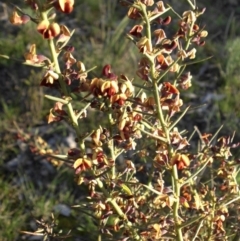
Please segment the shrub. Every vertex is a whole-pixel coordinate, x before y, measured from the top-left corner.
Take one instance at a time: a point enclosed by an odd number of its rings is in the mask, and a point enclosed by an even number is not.
[[[204,46],[207,32],[197,21],[200,16],[204,14],[205,9],[199,9],[188,0],[191,9],[179,14],[173,8],[162,1],[144,0],[123,0],[119,3],[128,9],[127,16],[135,22],[126,35],[140,53],[136,73],[129,77],[125,74],[115,74],[110,63],[104,66],[101,73],[93,78],[87,74],[95,68],[86,69],[84,63],[74,57],[75,49],[69,43],[74,31],[69,30],[67,26],[57,22],[55,18],[59,12],[70,14],[74,7],[74,0],[49,0],[43,1],[27,0],[26,3],[38,17],[28,15],[16,7],[10,19],[11,23],[21,25],[31,21],[35,23],[36,30],[48,43],[50,58],[37,53],[37,46],[33,43],[25,55],[25,64],[46,69],[39,85],[59,91],[58,96],[44,95],[54,103],[48,116],[48,123],[66,121],[75,131],[77,148],[71,148],[66,155],[57,155],[51,150],[43,150],[38,147],[30,147],[34,153],[47,156],[49,160],[56,163],[56,159],[66,163],[75,173],[77,183],[88,187],[77,207],[79,214],[83,212],[90,217],[94,225],[93,229],[99,240],[225,240],[238,237],[237,215],[232,214],[238,212],[239,191],[236,179],[239,161],[232,158],[230,150],[239,146],[233,143],[234,135],[217,138],[218,131],[214,134],[202,133],[196,128],[190,136],[183,130],[178,130],[178,124],[191,107],[184,104],[180,94],[190,88],[192,76],[187,66],[204,60],[195,60],[198,48]],[[42,233],[46,240],[65,238],[72,234],[61,235],[59,230],[54,228],[55,222],[54,217],[52,222],[38,221],[39,228],[35,233]],[[82,129],[82,123],[88,122],[97,112],[104,120],[96,121],[94,128]],[[196,133],[201,143],[197,149],[191,146],[191,139]],[[27,136],[18,136],[26,141]]]

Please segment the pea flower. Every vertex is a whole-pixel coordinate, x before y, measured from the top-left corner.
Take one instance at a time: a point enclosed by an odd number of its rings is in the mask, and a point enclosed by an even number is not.
[[[58,23],[51,23],[47,20],[44,20],[40,22],[37,27],[37,31],[41,34],[42,34],[43,38],[47,39],[51,39],[59,35],[61,31],[60,27]]]

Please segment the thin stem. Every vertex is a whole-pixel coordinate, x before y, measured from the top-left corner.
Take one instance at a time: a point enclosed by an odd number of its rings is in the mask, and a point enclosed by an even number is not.
[[[114,141],[113,139],[109,141],[109,145],[111,157],[114,162],[114,165],[112,167],[112,179],[115,179],[116,173],[115,165],[116,167],[115,163],[116,159],[115,157],[114,146]]]
[[[140,94],[143,88],[144,89],[148,91],[150,90],[150,88],[145,86],[146,84],[145,82],[144,85],[136,84],[138,83],[133,83],[134,88],[135,87],[141,88],[140,91],[139,89],[140,93],[138,92],[136,95],[136,97]]]
[[[150,76],[152,80],[153,89],[155,102],[156,104],[157,119],[158,119],[165,134],[167,144],[169,159],[171,159],[173,154],[173,149],[171,143],[170,136],[170,132],[166,124],[160,100],[159,89],[158,84],[163,77],[169,72],[170,68],[180,60],[180,58],[176,59],[168,68],[167,70],[166,70],[157,78],[155,74],[155,65],[153,57],[148,54],[144,55],[149,59],[150,63]],[[178,212],[180,204],[180,192],[181,186],[179,182],[178,174],[178,170],[176,165],[174,165],[172,169],[172,185],[174,188],[174,193],[176,197],[176,200],[173,205],[173,212],[175,224],[175,230],[177,238],[178,241],[183,241],[183,236],[182,231],[180,225],[179,215]],[[152,51],[151,32],[150,20],[149,19],[146,10],[146,8],[141,5],[142,7],[143,16],[146,23],[146,31],[147,37],[150,41],[149,45],[150,45],[149,49],[150,53]]]
[[[210,57],[207,57],[203,59],[190,61],[185,61],[178,65],[182,66],[186,66],[193,65],[198,63],[205,62],[205,61],[210,59],[214,57],[212,56],[208,56]]]
[[[51,54],[53,59],[55,70],[58,74],[61,74],[61,72],[57,56],[56,51],[55,45],[53,39],[49,39],[48,42],[49,47],[51,51]]]
[[[176,16],[180,19],[182,19],[182,17],[171,7],[168,3],[167,5]]]
[[[149,58],[151,64],[150,71],[151,76],[153,80],[154,95],[155,101],[157,105],[157,116],[166,135],[167,140],[170,145],[170,143],[169,133],[166,127],[162,110],[160,102],[159,93],[157,82],[157,81],[155,78],[155,69],[154,62]],[[150,21],[147,14],[145,5],[142,4],[142,10],[146,24],[146,30],[147,38],[149,39],[150,43],[149,42],[150,48],[149,52],[150,51],[152,50],[151,33],[151,28]]]
[[[141,240],[141,238],[133,227],[131,222],[128,219],[125,213],[124,213],[116,202],[115,199],[111,198],[107,191],[104,187],[102,182],[98,178],[94,180],[98,181],[97,182],[98,186],[101,190],[104,195],[107,199],[107,202],[109,202],[115,210],[119,216],[120,217],[124,220],[125,225],[129,228],[133,236],[134,240]]]
[[[178,210],[179,210],[180,202],[180,190],[181,186],[179,182],[178,173],[177,165],[174,165],[172,169],[172,181],[174,184],[174,193],[176,197],[176,200],[173,205],[173,214],[175,223],[175,227],[177,238],[178,236],[178,241],[183,241],[182,231],[180,226]]]
[[[209,147],[210,145],[217,136],[220,131],[223,127],[223,125],[221,125],[217,131],[215,133],[210,140],[208,144]]]
[[[135,109],[134,108],[133,112],[136,112],[146,116],[154,117],[154,115],[146,112],[139,111]]]
[[[187,41],[186,45],[185,50],[188,50],[189,47],[193,36],[192,35],[193,25],[194,27],[195,22],[193,21],[192,20],[191,25],[189,29],[187,40]],[[188,0],[189,2],[191,1],[189,0]]]
[[[153,83],[154,92],[154,96],[157,107],[156,106],[157,110],[157,117],[161,124],[161,126],[163,129],[164,133],[165,133],[168,144],[169,150],[169,154],[172,153],[171,143],[169,133],[169,131],[167,127],[165,122],[163,113],[161,105],[160,100],[159,92],[157,82],[155,79]]]
[[[51,54],[52,60],[54,64],[55,71],[60,75],[61,75],[61,71],[60,66],[58,60],[58,59],[54,42],[52,38],[50,39],[48,39],[48,44]],[[68,92],[66,86],[62,77],[59,78],[59,82],[62,91],[65,96],[68,96]],[[41,12],[41,16],[43,20],[48,21],[49,21],[48,19],[47,12],[43,11],[45,12]]]
[[[68,99],[68,103],[66,104],[68,111],[69,116],[71,120],[73,126],[76,132],[78,137],[80,137],[80,131],[78,127],[78,119],[75,113],[74,112],[71,102],[71,98],[66,96],[70,96],[69,95],[66,84],[64,81],[64,80],[61,76],[59,79],[59,83],[64,96],[68,98],[65,99]],[[49,39],[48,42],[49,47],[54,65],[55,71],[60,75],[61,75],[61,71],[60,66],[58,61],[58,57],[53,39]],[[49,21],[48,19],[47,12],[44,11],[40,13],[43,20]],[[81,144],[81,149],[83,146],[81,142]]]
[[[195,6],[191,1],[192,0],[187,0],[187,1],[193,9],[194,11],[196,7]]]
[[[63,104],[68,104],[68,100],[67,100],[53,96],[49,95],[44,95],[45,98],[55,101],[59,102]]]
[[[111,140],[108,141],[108,147],[110,151],[111,158],[114,162],[116,161],[114,144],[114,140],[112,139],[113,133],[112,126],[114,122],[112,115],[111,111],[110,113],[109,111],[108,116],[109,127]],[[115,166],[115,162],[114,165],[112,167],[112,179],[115,179],[116,173]],[[109,108],[111,108],[111,104],[109,102]]]
[[[195,241],[201,228],[203,225],[203,220],[201,220],[199,224],[195,234],[193,238],[193,241]]]
[[[151,137],[164,143],[169,143],[166,141],[168,140],[162,137],[158,136],[157,136],[146,131],[140,128],[138,129],[142,131],[140,132],[142,132]]]
[[[165,11],[159,13],[150,17],[149,20],[149,22],[151,22],[156,19],[160,17],[160,16],[164,14],[172,8],[170,7],[169,7],[165,9]]]
[[[185,222],[181,225],[179,226],[182,228],[183,228],[187,227],[196,222],[199,221],[199,220],[204,218],[205,216],[203,213],[202,215],[196,216],[196,217],[189,220]]]
[[[146,119],[142,119],[139,123],[143,125],[145,125],[143,126],[150,130],[155,130],[153,128],[153,124]]]
[[[76,116],[77,119],[81,117],[81,115],[85,112],[83,111],[87,111],[86,110],[91,104],[92,103],[87,103],[85,106]]]
[[[177,81],[180,77],[184,71],[186,67],[186,65],[183,65],[181,68],[174,81],[174,86],[176,86]]]
[[[141,3],[141,7],[144,17],[144,18],[146,22],[146,34],[149,41],[149,52],[152,52],[152,48],[151,33],[151,29],[150,22],[148,18],[148,15],[146,9],[146,5],[142,4]]]
[[[237,197],[231,200],[225,204],[223,205],[226,206],[227,206],[236,201],[240,199],[240,196],[237,196]]]
[[[168,129],[169,131],[172,130],[183,117],[189,109],[190,107],[189,105],[183,112],[172,124]]]
[[[0,57],[8,60],[12,60],[20,63],[23,65],[25,65],[38,68],[48,69],[48,68],[44,63],[42,64],[36,64],[28,62],[18,59],[13,58],[9,56],[0,54]]]
[[[211,157],[208,158],[208,159],[201,168],[196,171],[196,172],[183,182],[182,181],[181,186],[185,185],[186,184],[191,180],[193,180],[197,175],[198,176],[197,180],[195,180],[195,183],[198,184],[202,176],[203,175],[199,175],[199,177],[198,174],[202,171],[204,171],[206,166],[207,166],[209,162]]]

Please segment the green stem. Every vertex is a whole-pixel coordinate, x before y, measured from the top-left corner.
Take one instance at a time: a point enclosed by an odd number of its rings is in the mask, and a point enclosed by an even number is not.
[[[51,51],[51,54],[53,59],[55,70],[57,73],[61,74],[61,72],[57,56],[55,46],[53,39],[49,39],[48,42],[49,47]]]
[[[49,40],[48,38],[48,44],[51,54],[52,60],[54,64],[55,71],[60,75],[61,75],[61,71],[60,66],[58,61],[58,57],[55,46],[54,41],[51,37]],[[59,83],[62,91],[65,96],[68,96],[68,92],[66,86],[66,85],[62,77],[59,78]],[[49,21],[48,19],[47,12],[43,11],[45,12],[41,12],[41,14],[42,20]]]
[[[143,15],[144,19],[146,22],[146,34],[149,41],[149,52],[152,52],[152,48],[151,33],[151,27],[150,23],[146,9],[146,5],[145,5],[141,3],[141,8]]]
[[[189,47],[193,36],[192,37],[192,32],[195,22],[192,22],[190,27],[189,30],[188,34],[187,41],[186,45],[185,50],[188,50]],[[191,1],[189,0],[188,0],[189,2]]]
[[[116,167],[115,161],[116,161],[114,149],[114,141],[112,138],[109,142],[109,145],[111,157],[114,162],[114,165],[112,167],[112,179],[115,179],[116,173],[115,165]]]
[[[168,11],[171,10],[171,7],[169,7],[165,9],[165,11],[159,13],[150,17],[149,20],[149,22],[151,22],[156,19],[160,17],[160,16],[164,14]]]
[[[114,165],[112,167],[112,180],[114,180],[116,175],[115,164],[116,159],[114,147],[114,140],[112,138],[113,135],[112,126],[114,122],[112,115],[111,111],[110,113],[109,111],[108,116],[109,127],[110,133],[110,138],[111,138],[108,142],[108,149],[109,147],[111,157],[114,162]],[[109,102],[109,106],[111,109],[111,106]]]
[[[91,104],[92,103],[87,103],[85,106],[76,116],[77,119],[81,117],[81,116],[84,112]]]
[[[179,71],[179,73],[177,73],[177,74],[174,81],[174,86],[176,86],[177,82],[177,81],[180,77],[184,71],[186,67],[186,65],[181,66],[180,64],[181,67]]]
[[[140,88],[140,90],[144,89],[148,91],[150,90],[150,88],[145,86],[146,84],[145,82],[144,85],[136,84],[138,83],[133,83],[133,86],[136,87]],[[140,93],[138,92],[135,97],[139,96]]]
[[[187,221],[181,225],[179,226],[182,228],[183,228],[187,227],[205,217],[207,216],[203,214],[198,216],[197,216]]]
[[[196,179],[195,181],[195,184],[199,183],[200,179],[202,176],[203,175],[198,176],[198,174],[202,171],[206,169],[205,168],[208,164],[210,160],[211,157],[208,158],[210,159],[207,159],[201,168],[199,168],[196,172],[183,182],[182,181],[181,186],[183,186],[188,183],[192,180],[194,180],[194,179],[197,175],[198,177],[197,181]]]
[[[224,204],[224,206],[227,206],[236,201],[240,199],[240,196],[237,196],[237,197]]]
[[[176,197],[176,200],[173,205],[173,213],[175,224],[175,226],[176,234],[178,238],[177,240],[179,241],[183,241],[182,230],[180,226],[179,216],[178,212],[180,204],[180,190],[181,186],[179,182],[178,176],[178,172],[177,165],[174,165],[172,169],[172,181],[174,184],[174,193]]]
[[[107,191],[104,187],[102,182],[98,178],[94,180],[98,181],[97,182],[98,186],[101,190],[104,195],[107,199],[107,202],[109,202],[117,213],[119,217],[121,217],[124,221],[125,224],[129,229],[133,236],[134,240],[141,240],[141,238],[133,227],[132,223],[129,221],[126,215],[121,209],[114,199],[111,197],[110,196]]]
[[[156,136],[140,128],[138,129],[142,130],[140,131],[151,137],[164,143],[167,143],[167,140],[165,138],[158,136]]]
[[[214,57],[212,56],[210,56],[203,59],[197,60],[188,61],[185,61],[178,65],[182,66],[186,66],[193,65],[198,63],[205,62],[205,61],[210,59]]]
[[[28,62],[18,59],[13,58],[9,56],[0,54],[0,57],[8,60],[12,60],[20,63],[23,65],[25,65],[38,68],[48,69],[48,67],[44,64],[35,64]]]
[[[153,82],[154,96],[155,100],[157,107],[156,105],[157,111],[157,117],[160,122],[161,126],[163,129],[164,133],[165,133],[168,145],[169,153],[170,154],[172,153],[171,142],[169,134],[169,131],[166,125],[162,109],[161,105],[160,100],[159,92],[157,82],[155,79]]]
[[[45,98],[58,102],[62,103],[63,104],[68,104],[68,101],[64,99],[49,95],[44,95]]]
[[[195,5],[190,1],[192,0],[187,0],[187,1],[193,9],[194,11],[195,9]]]
[[[71,98],[67,96],[69,96],[66,83],[65,84],[64,80],[61,75],[61,71],[60,66],[58,61],[58,57],[53,39],[49,39],[48,41],[48,45],[51,53],[52,60],[54,64],[55,71],[60,75],[59,82],[61,89],[62,92],[68,102],[66,105],[68,110],[68,114],[71,120],[73,126],[75,130],[78,137],[80,137],[80,131],[78,125],[78,119],[75,113],[74,112],[71,102]],[[41,14],[42,20],[49,21],[48,18],[47,12],[46,11],[42,11]]]
[[[198,227],[195,234],[193,238],[193,241],[194,241],[198,238],[198,234],[203,225],[203,221],[202,219],[198,225]]]
[[[72,125],[74,128],[76,132],[78,137],[80,137],[81,133],[80,134],[80,129],[78,127],[78,120],[76,114],[74,113],[72,105],[70,101],[69,101],[67,105],[68,113],[70,117],[72,124]]]
[[[157,78],[155,75],[155,66],[153,57],[148,54],[144,55],[149,59],[150,63],[150,76],[152,80],[153,89],[155,102],[156,103],[157,119],[158,119],[165,134],[166,138],[168,151],[169,159],[171,159],[173,154],[173,149],[171,144],[170,135],[170,131],[166,124],[163,112],[161,105],[158,84],[163,77],[169,72],[170,68],[180,60],[180,58],[176,59],[169,67],[167,70],[162,73],[160,77]],[[180,192],[181,186],[179,182],[178,175],[178,170],[176,165],[174,165],[172,169],[172,185],[174,188],[174,193],[176,197],[176,201],[175,201],[173,206],[174,212],[173,212],[175,224],[175,228],[177,239],[179,241],[183,241],[183,237],[182,230],[180,226],[179,214],[178,213],[180,202]],[[149,44],[150,46],[150,53],[152,49],[151,34],[151,30],[150,21],[147,14],[146,9],[142,3],[141,7],[142,5],[141,11],[142,9],[144,19],[146,23],[146,35],[150,42]]]
[[[170,132],[172,130],[183,117],[184,115],[185,117],[186,112],[189,110],[190,106],[188,106],[183,112],[171,125],[168,129]]]

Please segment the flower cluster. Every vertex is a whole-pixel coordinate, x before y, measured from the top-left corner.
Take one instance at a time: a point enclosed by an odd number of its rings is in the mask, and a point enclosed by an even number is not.
[[[25,24],[31,20],[36,22],[37,23],[38,23],[37,27],[37,31],[42,35],[44,39],[51,39],[57,37],[61,32],[61,28],[59,24],[53,21],[54,17],[54,14],[51,18],[51,19],[46,17],[42,19],[37,19],[33,18],[28,15],[23,13],[20,9],[15,9],[10,17],[10,22],[15,25],[18,25]],[[36,1],[32,0],[26,0],[25,2],[33,9],[36,11],[38,10],[42,12],[46,12],[47,11],[53,7],[57,10],[61,11],[63,13],[69,13],[73,12],[74,0],[48,0],[46,3],[40,4]],[[21,15],[18,14],[20,13]]]

